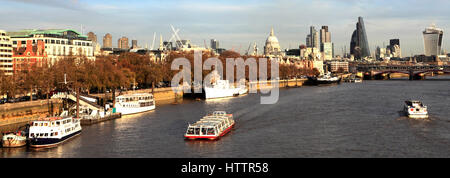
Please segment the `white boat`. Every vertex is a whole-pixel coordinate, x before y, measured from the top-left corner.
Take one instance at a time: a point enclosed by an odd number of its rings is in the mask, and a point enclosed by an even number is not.
[[[235,123],[232,114],[228,114],[224,111],[216,111],[204,117],[200,120],[193,124],[189,124],[188,128],[184,136],[187,139],[207,139],[214,140],[219,138],[230,132]]]
[[[29,130],[29,142],[31,147],[53,147],[58,145],[80,134],[82,129],[80,123],[80,119],[71,117],[48,117],[50,118],[45,118],[34,121],[32,123]]]
[[[215,80],[217,81],[213,82],[211,87],[206,86],[204,87],[205,93],[205,98],[208,99],[216,98],[231,97],[235,95],[239,94],[239,89],[241,88],[236,88],[230,84],[228,80]]]
[[[155,108],[155,101],[153,95],[149,93],[134,93],[136,94],[131,94],[121,95],[116,97],[115,112],[120,113],[123,115],[132,114],[134,114],[148,111],[156,109]]]
[[[329,73],[326,73],[322,76],[318,78],[317,79],[317,83],[320,84],[324,84],[339,83],[341,79],[340,77],[333,77],[331,76],[331,72],[327,72]]]
[[[21,131],[15,133],[14,132],[3,135],[2,140],[2,146],[5,147],[18,147],[25,146],[27,142],[26,141],[26,135],[23,135]]]
[[[331,76],[331,72],[328,72],[323,75],[318,77],[308,77],[308,80],[315,84],[329,84],[340,83],[341,79],[340,77],[335,77]]]
[[[412,100],[408,100],[410,101],[405,101],[405,104],[404,109],[407,116],[411,118],[428,118],[428,115],[427,106],[424,106],[420,101]]]

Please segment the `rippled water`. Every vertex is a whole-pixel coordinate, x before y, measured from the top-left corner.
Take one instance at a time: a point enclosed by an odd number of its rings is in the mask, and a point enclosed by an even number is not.
[[[260,94],[249,94],[245,96],[226,99],[207,101],[184,100],[182,104],[158,106],[155,111],[83,127],[83,131],[81,135],[56,148],[39,150],[31,150],[27,148],[11,149],[2,148],[0,155],[4,157],[170,157],[230,157],[234,158],[247,157],[389,157],[450,157],[450,80],[426,80],[422,81],[390,80],[388,81],[365,81],[361,83],[345,83],[333,86],[307,86],[296,88],[280,89],[280,97],[278,103],[273,105],[260,105]],[[216,110],[224,110],[234,114],[236,126],[232,132],[217,141],[186,141],[182,138],[188,123],[193,123],[206,114]],[[406,99],[417,99],[423,101],[429,108],[430,120],[416,120],[405,117],[401,110]]]

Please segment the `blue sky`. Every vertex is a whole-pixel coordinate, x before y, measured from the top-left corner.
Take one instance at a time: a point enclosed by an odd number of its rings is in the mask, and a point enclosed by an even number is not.
[[[151,45],[153,38],[153,32],[157,33],[156,47],[159,41],[159,34],[163,34],[163,39],[168,40],[171,35],[170,25],[180,29],[179,34],[181,38],[190,39],[194,44],[203,46],[205,39],[208,46],[211,38],[219,40],[221,47],[232,48],[244,54],[250,43],[256,42],[261,50],[272,26],[280,42],[282,48],[295,48],[304,43],[310,26],[314,25],[318,29],[323,25],[329,26],[336,54],[341,54],[345,45],[349,50],[349,42],[359,15],[364,18],[371,52],[378,46],[387,45],[391,38],[400,38],[403,56],[423,53],[423,41],[421,32],[432,23],[436,23],[437,27],[444,29],[444,50],[450,51],[447,47],[450,38],[447,38],[446,29],[450,29],[450,1],[444,0],[425,1],[413,0],[391,1],[383,0],[274,0],[130,0],[0,0],[2,7],[0,14],[0,28],[9,31],[37,28],[71,28],[79,31],[83,24],[85,34],[90,31],[96,32],[99,42],[106,33],[111,33],[113,37],[113,45],[117,45],[117,39],[122,36],[137,39],[140,46]]]

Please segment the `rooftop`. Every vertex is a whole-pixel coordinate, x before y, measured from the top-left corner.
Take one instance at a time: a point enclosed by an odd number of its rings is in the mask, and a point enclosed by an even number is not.
[[[70,29],[27,29],[23,30],[14,32],[7,32],[9,36],[14,37],[29,37],[36,34],[45,34],[61,36],[67,36],[67,34],[72,33],[77,35],[78,37],[87,38],[87,36],[83,35],[80,33],[74,30]]]

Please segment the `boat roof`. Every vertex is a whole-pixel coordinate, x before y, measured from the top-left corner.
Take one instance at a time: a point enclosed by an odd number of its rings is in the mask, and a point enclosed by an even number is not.
[[[34,121],[53,121],[65,119],[70,118],[71,117],[48,117],[46,118],[41,118],[37,120]]]
[[[150,93],[136,93],[132,94],[126,94],[118,96],[116,97],[118,98],[122,98],[133,97],[148,96],[154,96]]]

